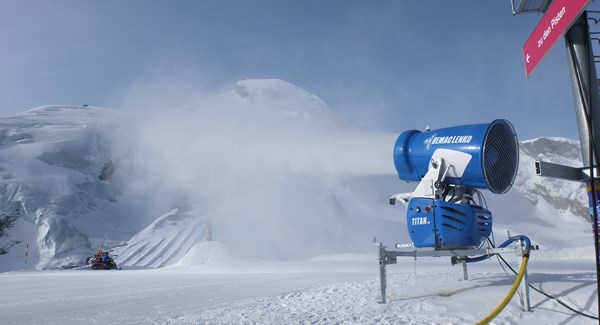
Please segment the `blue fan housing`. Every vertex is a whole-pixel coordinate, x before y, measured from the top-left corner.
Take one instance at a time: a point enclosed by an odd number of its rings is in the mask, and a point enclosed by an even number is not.
[[[394,149],[394,163],[400,179],[408,181],[420,181],[427,172],[431,158],[437,149],[446,149],[458,151],[471,155],[471,159],[461,178],[449,178],[445,180],[448,184],[460,185],[475,188],[489,189],[493,193],[501,194],[507,192],[511,187],[516,177],[518,166],[518,141],[513,126],[506,120],[500,119],[486,124],[479,124],[456,126],[423,132],[416,130],[404,131],[397,139]]]

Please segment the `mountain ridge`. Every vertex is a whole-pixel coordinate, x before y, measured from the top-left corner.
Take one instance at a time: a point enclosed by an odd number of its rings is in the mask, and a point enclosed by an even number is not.
[[[200,110],[184,109],[158,113],[149,111],[146,116],[133,115],[134,123],[127,123],[128,112],[80,106],[45,106],[0,119],[0,213],[9,217],[0,237],[0,249],[6,248],[7,254],[0,254],[0,271],[20,269],[27,241],[31,247],[29,266],[39,269],[77,266],[97,249],[116,249],[126,266],[161,267],[174,264],[205,239],[205,228],[210,219],[216,239],[232,252],[250,258],[307,258],[318,255],[369,250],[373,234],[385,241],[408,242],[404,210],[385,204],[390,194],[412,191],[416,185],[399,181],[394,171],[391,154],[396,134],[356,133],[352,129],[335,123],[334,113],[317,97],[289,83],[270,79],[240,81],[234,90],[195,104]],[[587,215],[587,198],[581,184],[534,176],[533,161],[540,160],[576,166],[581,163],[577,140],[550,137],[520,142],[520,166],[516,181],[508,196],[486,195],[496,215],[494,231],[499,234],[505,231],[531,232],[551,249],[588,244],[555,239],[556,226],[565,228],[568,236],[585,236],[591,227],[583,220]],[[174,206],[188,206],[185,213],[171,215]],[[560,225],[547,221],[547,214],[555,214]],[[161,225],[171,227],[156,227],[157,218],[164,221]],[[163,260],[152,253],[163,250]]]

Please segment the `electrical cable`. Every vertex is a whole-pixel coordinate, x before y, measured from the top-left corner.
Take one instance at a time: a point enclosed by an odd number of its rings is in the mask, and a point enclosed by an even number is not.
[[[487,209],[487,202],[485,198],[485,197],[482,192],[476,189],[473,189],[474,193],[476,193],[479,201],[479,206],[484,208]]]
[[[490,258],[495,254],[497,254],[498,253],[494,253],[490,254],[485,254],[480,256],[474,257],[470,257],[466,256],[461,258],[460,260],[469,263],[479,262]],[[507,247],[516,240],[516,237],[512,238],[510,238],[498,246],[498,248],[503,248]],[[528,238],[524,236],[519,236],[522,240],[526,241],[528,246],[528,250],[531,245]]]
[[[573,312],[579,315],[590,318],[595,320],[599,320],[599,318],[595,316],[579,311],[569,306],[557,298],[535,287],[531,284],[528,286],[535,291],[551,299],[556,301],[563,306]],[[499,263],[506,274],[508,275],[508,273],[504,267],[505,264],[515,275],[517,275],[517,271],[504,259],[500,253],[496,254],[496,256],[498,259]],[[488,236],[488,242],[494,249],[495,246]],[[504,265],[499,261],[501,260],[504,264]]]
[[[529,284],[529,287],[535,291],[545,296],[550,299],[554,300],[560,304],[561,305],[573,312],[579,315],[590,318],[590,319],[599,320],[599,318],[595,316],[579,311],[571,307],[559,299],[535,287],[531,284]],[[497,254],[497,257],[515,274],[517,274],[516,270],[500,255],[502,254]]]
[[[524,254],[522,258],[522,262],[517,277],[509,291],[505,297],[497,307],[489,314],[476,324],[487,324],[497,316],[506,306],[510,301],[516,292],[521,282],[526,271],[527,263],[528,265],[529,254]]]
[[[492,231],[492,241],[489,236],[487,239],[488,244],[493,248],[495,248],[495,241],[494,236]],[[499,256],[501,255],[497,254],[496,253],[496,257],[500,265],[504,272],[507,276],[511,276],[510,275],[507,271],[504,266],[500,261]]]
[[[501,267],[506,275],[510,277],[513,275],[509,274],[505,267],[501,262],[499,258],[499,254],[496,254],[497,259]]]

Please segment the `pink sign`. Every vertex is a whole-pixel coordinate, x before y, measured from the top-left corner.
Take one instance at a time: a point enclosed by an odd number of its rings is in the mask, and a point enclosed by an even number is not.
[[[563,36],[573,23],[580,15],[591,0],[554,0],[526,42],[523,47],[523,53],[527,78],[538,64],[561,36]]]

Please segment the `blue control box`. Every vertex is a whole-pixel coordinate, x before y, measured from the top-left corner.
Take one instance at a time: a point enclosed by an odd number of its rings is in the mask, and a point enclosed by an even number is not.
[[[478,206],[452,203],[441,200],[428,198],[421,198],[417,197],[410,200],[408,204],[407,217],[407,225],[411,239],[416,247],[432,247],[442,249],[469,248],[478,246],[491,234],[492,228],[492,215],[490,211]]]

